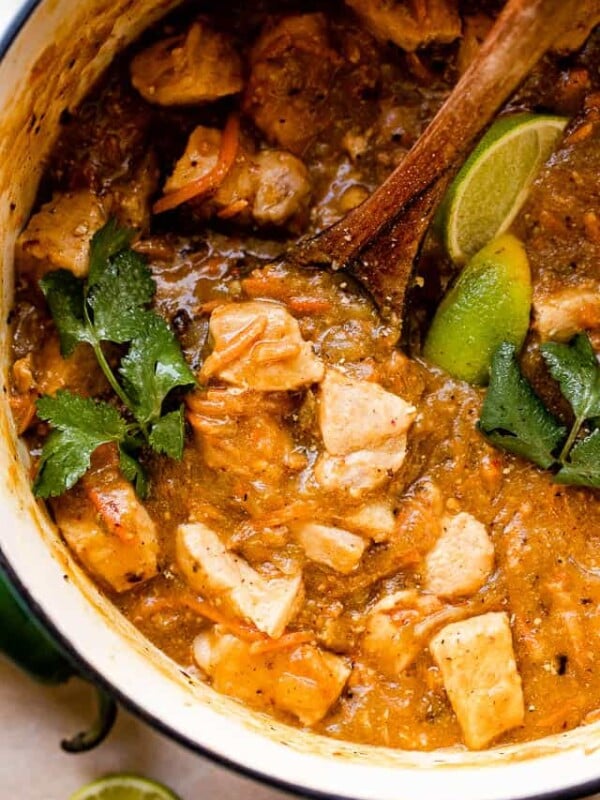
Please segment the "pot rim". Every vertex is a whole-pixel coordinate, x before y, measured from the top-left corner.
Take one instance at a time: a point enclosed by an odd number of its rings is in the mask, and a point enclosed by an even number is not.
[[[268,773],[234,760],[188,736],[135,700],[92,665],[88,659],[66,635],[60,631],[47,611],[33,596],[0,545],[0,566],[6,573],[25,602],[66,654],[83,674],[108,691],[126,708],[155,729],[190,750],[233,772],[256,781],[301,797],[331,800],[349,800],[349,794],[342,795],[312,788],[276,777]],[[13,44],[37,7],[43,4],[44,0],[13,0],[12,8],[0,9],[0,62],[8,55]],[[521,800],[574,800],[600,792],[600,775],[596,778],[587,780],[581,783],[574,783],[559,789],[527,794],[506,795],[504,800],[512,800],[517,797]],[[544,767],[540,756],[540,769]]]

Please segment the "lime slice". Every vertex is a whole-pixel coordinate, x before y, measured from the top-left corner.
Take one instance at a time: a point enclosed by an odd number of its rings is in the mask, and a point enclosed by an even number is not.
[[[136,775],[123,773],[106,776],[86,785],[74,793],[68,800],[181,800],[174,793],[164,786],[154,781]]]
[[[435,225],[442,233],[447,251],[455,263],[463,264],[496,236],[508,228],[526,199],[529,188],[541,167],[552,154],[568,120],[562,117],[521,113],[500,118],[491,126],[467,160],[451,185],[442,203]]]
[[[510,342],[520,350],[529,326],[532,291],[528,260],[522,243],[511,234],[503,234],[485,247],[471,259],[442,301],[433,320],[422,353],[427,360],[443,368],[454,377],[475,384],[487,384],[493,353],[502,342]]]

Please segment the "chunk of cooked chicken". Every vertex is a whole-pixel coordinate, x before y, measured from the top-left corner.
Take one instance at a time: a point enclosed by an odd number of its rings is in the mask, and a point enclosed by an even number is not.
[[[326,453],[320,455],[315,465],[314,473],[319,484],[327,490],[344,492],[357,499],[366,493],[381,486],[398,471],[404,462],[406,453],[406,434],[398,437],[393,437],[383,444],[368,450],[361,450],[342,456],[332,456]]]
[[[470,749],[482,749],[502,733],[522,724],[524,719],[524,705],[520,675],[517,670],[508,616],[505,612],[492,612],[448,625],[433,637],[429,645],[430,652],[441,672],[445,688],[462,730],[465,742]]]
[[[217,534],[203,523],[191,523],[179,526],[176,539],[177,562],[188,584],[196,591],[213,599],[236,615],[251,622],[261,631],[275,638],[280,636],[297,611],[302,598],[303,588],[301,575],[265,579],[243,559],[227,550]]]
[[[386,541],[394,532],[396,520],[390,505],[384,500],[375,500],[365,504],[357,510],[343,517],[343,522],[349,529],[378,542]]]
[[[277,486],[287,471],[296,471],[306,466],[306,459],[295,447],[291,434],[278,418],[278,409],[273,409],[273,404],[261,403],[261,394],[233,388],[227,389],[212,389],[194,393],[187,398],[188,418],[200,444],[205,462],[211,468],[228,472],[250,482],[259,480],[264,483],[262,491],[266,491],[266,486]]]
[[[215,690],[234,696],[251,703],[259,696],[279,710],[293,714],[305,725],[313,725],[323,718],[339,697],[350,674],[350,668],[344,659],[309,644],[303,644],[292,648],[263,653],[254,653],[252,644],[239,640],[218,626],[202,633],[194,641],[194,657],[199,666],[209,675]]]
[[[566,341],[580,331],[585,330],[592,330],[600,328],[600,287],[591,287],[567,288],[536,298],[533,305],[534,312],[533,325],[543,340],[555,340]]]
[[[159,184],[160,172],[154,152],[149,151],[135,169],[118,181],[111,183],[109,193],[111,211],[117,218],[121,225],[138,229],[148,232],[150,228],[151,212],[151,199],[157,191]]]
[[[353,9],[375,37],[383,41],[390,41],[407,51],[411,52],[432,42],[449,43],[461,36],[461,23],[457,0],[425,0],[419,3],[416,10],[413,4],[403,0],[346,0],[347,4]]]
[[[266,28],[258,38],[251,55],[251,70],[243,101],[244,110],[269,140],[300,156],[330,123],[331,111],[327,102],[336,70],[341,61],[339,55],[331,49],[326,19],[322,12],[295,16],[286,16],[272,26]]]
[[[367,544],[363,538],[343,529],[311,522],[306,522],[297,527],[295,531],[295,538],[303,548],[308,558],[343,574],[347,574],[353,571],[359,563],[366,548]]]
[[[326,489],[347,491],[353,498],[381,485],[400,468],[404,460],[406,449],[406,434],[416,415],[415,408],[396,395],[369,381],[350,378],[336,370],[328,369],[320,388],[319,403],[319,424],[327,452],[320,456],[315,466],[315,477]]]
[[[322,382],[319,395],[319,424],[325,447],[330,455],[346,455],[352,452],[377,448],[391,438],[405,434],[414,420],[416,413],[415,408],[400,397],[385,390],[377,383],[348,377],[337,370],[328,369]]]
[[[119,469],[117,451],[113,445],[104,445],[93,453],[91,468],[75,489],[52,501],[52,506],[56,523],[69,546],[86,567],[103,583],[118,592],[124,592],[153,577],[157,572],[158,541],[155,525],[137,496],[130,482],[123,477]]]
[[[262,151],[255,157],[254,162],[257,172],[257,181],[256,192],[252,206],[252,216],[259,225],[282,225],[300,216],[306,216],[311,197],[311,186],[308,171],[302,161],[290,153],[280,150],[268,149]]]
[[[11,408],[19,433],[23,433],[36,420],[36,400],[39,395],[53,395],[61,389],[66,389],[86,397],[101,394],[108,386],[106,379],[91,348],[86,344],[79,344],[70,356],[65,358],[61,355],[58,335],[54,332],[42,345],[16,361],[12,368],[13,385],[10,397]]]
[[[485,526],[470,514],[462,512],[454,516],[445,518],[442,523],[442,533],[434,546],[425,559],[425,588],[441,597],[454,598],[474,593],[483,586],[492,571],[494,563],[494,548]]]
[[[220,98],[240,92],[243,88],[242,63],[229,37],[212,29],[203,21],[196,21],[185,33],[162,40],[137,54],[132,61],[130,69],[132,84],[148,102],[167,106],[211,103]]]
[[[90,243],[94,233],[106,222],[106,216],[103,206],[95,195],[88,189],[64,194],[55,194],[50,202],[46,203],[31,219],[17,241],[17,263],[19,271],[33,271],[38,279],[47,272],[55,269],[66,268],[79,278],[87,275]]]
[[[197,207],[208,216],[215,215],[266,226],[300,225],[307,219],[311,193],[311,185],[308,171],[302,161],[290,153],[280,150],[268,149],[252,154],[246,147],[239,145],[234,163],[217,190],[208,198],[196,202]],[[198,125],[189,137],[185,152],[176,164],[173,172],[165,184],[165,193],[175,192],[185,186],[208,175],[217,165],[223,134],[217,129]]]
[[[323,363],[314,355],[311,345],[302,338],[298,323],[282,305],[266,301],[250,301],[220,306],[214,310],[211,316],[209,330],[214,345],[212,354],[206,359],[200,374],[203,381],[214,375],[231,384],[260,391],[284,391],[297,389],[320,381],[324,373]]]
[[[67,389],[83,396],[95,396],[105,391],[108,385],[91,347],[86,344],[79,344],[70,356],[65,358],[61,355],[58,337],[54,335],[47,339],[39,350],[34,351],[31,359],[33,376],[35,381],[35,388],[38,393],[53,395],[61,389]]]
[[[464,619],[472,615],[473,611],[467,604],[454,606],[444,605],[440,599],[432,595],[424,594],[412,589],[398,591],[385,597],[374,606],[367,618],[365,632],[362,642],[362,651],[366,658],[381,672],[392,680],[409,667],[425,647],[433,634],[448,623]]]

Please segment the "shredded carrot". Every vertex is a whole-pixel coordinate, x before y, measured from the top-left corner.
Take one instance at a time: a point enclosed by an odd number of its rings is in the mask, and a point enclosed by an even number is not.
[[[286,280],[279,276],[254,275],[242,280],[242,288],[247,295],[253,298],[266,297],[278,300],[286,304],[291,311],[300,314],[315,314],[327,312],[333,306],[329,299],[317,296],[295,295]]]
[[[298,297],[292,296],[286,302],[288,308],[292,311],[299,314],[317,314],[324,313],[331,310],[332,305],[330,301],[324,298],[312,297]]]
[[[243,199],[238,199],[228,205],[218,212],[217,216],[221,219],[228,219],[233,217],[247,208],[249,204],[247,200]]]
[[[208,301],[198,306],[195,310],[200,314],[210,314],[218,307],[224,304],[223,299],[216,299],[214,300]]]
[[[194,430],[207,436],[216,436],[220,437],[236,435],[237,429],[228,418],[220,419],[212,417],[206,417],[193,411],[188,410],[186,416],[188,421]]]
[[[250,648],[250,652],[254,655],[277,651],[280,650],[294,648],[300,645],[314,641],[314,633],[307,631],[299,631],[282,635],[276,639],[270,639],[258,640],[253,643]]]
[[[299,344],[292,342],[283,340],[277,341],[262,342],[256,345],[252,353],[252,362],[260,365],[270,364],[289,360],[298,356],[301,349]]]
[[[564,143],[566,145],[571,145],[588,139],[594,133],[594,125],[590,122],[586,122],[578,127],[566,136]]]
[[[221,351],[213,351],[204,363],[200,372],[200,379],[205,381],[210,377],[227,365],[241,357],[248,349],[261,335],[264,331],[267,325],[267,319],[263,316],[261,317],[256,317],[247,325],[231,337],[226,346]]]
[[[165,611],[175,610],[182,607],[216,624],[222,625],[239,638],[248,642],[258,642],[267,640],[267,636],[252,626],[230,619],[205,601],[186,595],[180,597],[156,599],[148,609],[143,609],[146,616]]]
[[[256,274],[242,280],[242,287],[245,293],[252,297],[268,297],[276,299],[287,299],[290,295],[290,288],[282,277],[262,274]]]
[[[203,176],[168,194],[159,199],[153,206],[153,213],[159,214],[172,209],[190,200],[209,193],[217,189],[221,184],[234,164],[238,149],[239,141],[239,115],[235,113],[230,115],[223,131],[218,159],[215,167]]]
[[[407,53],[406,58],[411,72],[417,80],[426,83],[431,82],[434,78],[433,74],[425,65],[419,56],[415,53]]]
[[[116,486],[108,488],[96,486],[90,475],[85,475],[82,480],[83,487],[92,504],[102,519],[108,530],[124,542],[128,543],[136,538],[135,533],[130,530],[124,522],[128,514],[129,509],[125,510],[124,505],[129,499],[126,495],[127,489]]]

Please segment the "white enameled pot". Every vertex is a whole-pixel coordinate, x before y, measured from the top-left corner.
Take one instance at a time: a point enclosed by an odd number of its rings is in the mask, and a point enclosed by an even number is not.
[[[74,107],[116,52],[149,24],[178,3],[173,0],[0,0],[0,253],[2,273],[0,288],[0,351],[3,391],[0,397],[0,560],[25,596],[61,643],[92,675],[148,721],[196,751],[260,779],[303,793],[364,800],[505,800],[515,798],[584,796],[600,787],[600,723],[534,743],[472,753],[457,749],[418,754],[342,743],[282,725],[264,715],[249,711],[190,678],[145,640],[105,601],[70,557],[44,511],[31,495],[26,465],[9,415],[5,385],[10,347],[6,323],[12,300],[12,253],[15,237],[26,221],[45,159],[58,132],[60,112]]]

